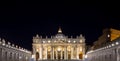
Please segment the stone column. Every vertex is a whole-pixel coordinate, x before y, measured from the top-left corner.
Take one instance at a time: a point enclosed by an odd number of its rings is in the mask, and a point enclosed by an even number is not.
[[[71,59],[73,59],[73,48],[71,48]]]
[[[66,47],[64,47],[64,58],[66,61]]]
[[[61,52],[61,60],[62,58],[62,50]]]
[[[117,52],[117,47],[115,50],[115,60],[117,61],[117,55],[118,57],[117,53],[118,54]]]
[[[43,46],[41,46],[41,61],[43,59],[42,54],[43,56]]]
[[[50,58],[52,61],[53,57],[53,47],[51,45],[51,52],[50,50],[51,54],[50,52],[51,56]]]
[[[56,52],[56,59],[58,59],[57,49]]]
[[[46,60],[47,58],[47,54],[48,56],[47,51],[47,47],[46,50]]]
[[[53,49],[52,53],[53,51],[53,53],[52,57],[54,61],[54,47],[52,47]]]
[[[66,49],[66,59],[68,59],[68,55],[67,46]]]
[[[76,59],[78,59],[78,48],[76,48],[76,54],[77,52],[76,56]]]
[[[42,60],[42,47],[40,45],[39,57],[40,55],[39,59]]]

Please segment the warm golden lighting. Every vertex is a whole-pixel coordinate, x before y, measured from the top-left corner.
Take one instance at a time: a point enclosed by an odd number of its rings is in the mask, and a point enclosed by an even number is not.
[[[76,42],[75,40],[74,43]]]
[[[68,42],[70,43],[70,39]]]
[[[67,49],[69,52],[71,49],[71,47],[69,45]]]
[[[82,36],[79,37],[79,36],[76,38],[71,37],[71,38],[63,34],[61,28],[59,28],[58,31],[58,33],[50,38],[42,38],[42,36],[38,37],[38,36],[33,37],[33,45],[32,43],[33,47],[33,52],[32,52],[35,56],[35,60],[37,61],[50,60],[54,60],[52,61],[58,60],[62,60],[64,61],[64,59],[67,60],[74,60],[78,59],[76,60],[81,59],[78,57],[81,57],[82,60],[82,58],[85,53],[85,49],[84,49],[86,44],[85,43],[85,38]],[[78,53],[82,52],[82,54],[80,54]]]
[[[80,48],[80,51],[82,51],[82,48]]]
[[[37,52],[40,50],[36,49]]]
[[[115,29],[110,29],[111,33],[111,41],[115,40],[116,38],[120,37],[120,31]]]
[[[61,49],[62,48],[58,47],[58,51],[61,51]]]
[[[56,41],[57,40],[53,41],[56,42]]]
[[[79,59],[83,59],[83,52],[80,52],[79,55]]]
[[[80,40],[80,43],[82,43],[82,40]]]
[[[49,45],[48,50],[49,51],[51,51],[51,47]]]
[[[60,29],[59,27],[58,33],[62,33],[61,27]]]
[[[50,40],[47,42],[50,43]]]

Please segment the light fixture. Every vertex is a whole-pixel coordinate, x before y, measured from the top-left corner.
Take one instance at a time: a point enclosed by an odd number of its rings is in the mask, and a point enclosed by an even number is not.
[[[19,60],[20,59],[23,57],[19,56]]]
[[[58,51],[61,51],[61,49],[62,48],[58,47]]]
[[[70,43],[70,39],[68,42]]]
[[[4,46],[5,46],[5,43],[1,44]]]
[[[48,51],[51,51],[51,49],[52,48],[48,47]]]
[[[108,46],[111,47],[111,45]]]
[[[50,43],[50,40],[47,42]]]
[[[111,45],[114,46],[114,44]]]
[[[32,55],[32,58],[35,58],[35,55]]]
[[[110,37],[109,33],[108,36],[109,37]]]
[[[57,40],[53,41],[56,42],[56,41]]]
[[[0,45],[2,43],[0,40]]]
[[[117,45],[120,43],[116,42],[116,46]]]
[[[75,43],[77,41],[72,41]]]
[[[42,42],[45,43],[45,41]]]
[[[80,48],[80,51],[82,51],[82,48]]]
[[[36,51],[38,52],[39,51],[37,47]]]
[[[85,55],[85,59],[86,58],[89,56]]]
[[[82,43],[82,40],[80,40],[80,43]]]

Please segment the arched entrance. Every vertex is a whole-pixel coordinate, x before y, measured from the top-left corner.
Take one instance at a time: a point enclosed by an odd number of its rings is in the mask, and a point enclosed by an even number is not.
[[[37,51],[36,53],[36,61],[38,61],[39,57],[39,53]]]
[[[58,59],[61,59],[61,51],[58,51]]]
[[[83,52],[80,52],[79,55],[79,59],[83,59]]]
[[[48,51],[47,54],[47,59],[51,59],[51,51]]]
[[[71,59],[71,51],[68,51],[68,59]]]

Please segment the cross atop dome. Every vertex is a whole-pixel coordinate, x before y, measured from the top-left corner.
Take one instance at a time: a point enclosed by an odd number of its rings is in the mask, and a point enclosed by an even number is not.
[[[62,33],[61,27],[59,27],[58,32],[58,33]]]

